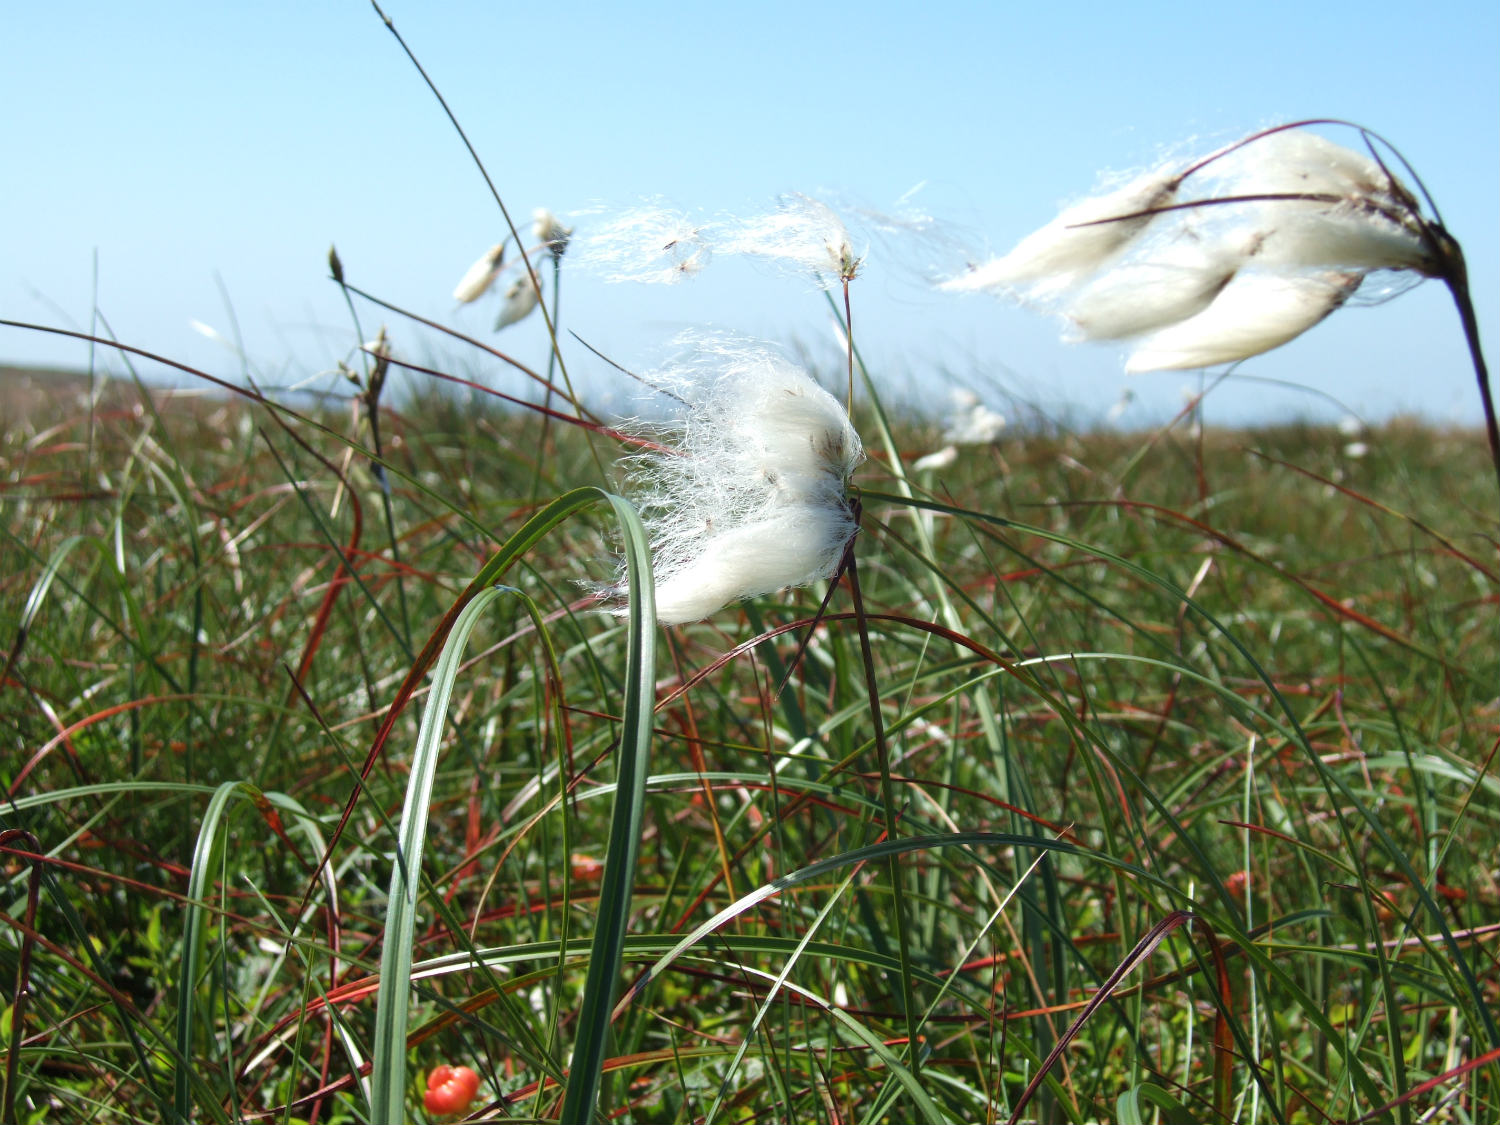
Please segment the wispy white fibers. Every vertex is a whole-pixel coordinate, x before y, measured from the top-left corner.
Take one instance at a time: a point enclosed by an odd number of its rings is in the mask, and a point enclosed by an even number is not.
[[[1022,239],[1010,252],[946,282],[940,287],[952,291],[974,291],[1027,284],[1066,285],[1106,264],[1150,226],[1156,215],[1142,213],[1172,202],[1178,186],[1177,168],[1165,167],[1139,177],[1113,191],[1086,199],[1065,209],[1050,223]]]
[[[1124,369],[1129,373],[1157,370],[1193,369],[1241,360],[1273,349],[1304,333],[1342,305],[1363,280],[1360,273],[1283,274],[1245,271],[1237,275],[1202,312],[1144,338],[1131,353]]]
[[[582,267],[597,273],[607,281],[673,284],[694,276],[708,264],[712,256],[704,222],[681,210],[657,202],[629,209],[589,225],[588,232],[578,238],[577,260]]]
[[[846,224],[833,209],[821,201],[800,193],[791,193],[781,197],[775,209],[767,213],[739,221],[726,232],[719,245],[722,252],[743,254],[787,262],[797,268],[810,271],[825,284],[853,279],[862,262],[862,255],[856,253]]]
[[[530,274],[522,273],[507,290],[493,329],[498,331],[527,317],[535,310],[540,300],[540,292],[533,283]]]
[[[682,403],[677,420],[651,435],[671,452],[656,451],[638,456],[632,465],[631,490],[651,536],[658,620],[667,625],[700,620],[731,601],[831,577],[856,526],[844,498],[846,481],[863,457],[863,447],[842,406],[796,365],[763,346],[716,336],[694,339],[685,360],[652,375],[650,381]]]
[[[490,287],[502,268],[505,244],[505,241],[494,245],[482,256],[471,265],[453,291],[453,298],[462,303],[471,303],[483,295]]]

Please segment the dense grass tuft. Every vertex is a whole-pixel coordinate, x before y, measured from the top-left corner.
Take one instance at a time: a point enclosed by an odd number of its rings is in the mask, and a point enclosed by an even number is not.
[[[93,406],[71,383],[46,384],[11,410],[0,447],[0,723],[4,886],[4,1121],[366,1121],[400,1101],[420,1121],[425,1071],[447,1061],[480,1071],[475,1119],[557,1119],[575,1065],[599,1068],[598,1112],[628,1121],[1492,1121],[1500,1118],[1500,786],[1493,760],[1500,733],[1499,563],[1484,439],[1399,421],[1365,435],[1363,456],[1325,427],[1010,436],[933,473],[901,467],[942,443],[925,423],[858,418],[873,458],[855,477],[864,515],[856,545],[866,647],[846,581],[814,630],[821,589],[763,598],[654,637],[655,715],[638,623],[597,612],[581,582],[610,578],[622,535],[610,504],[553,501],[611,481],[612,440],[469,397],[424,392],[379,417],[391,513],[369,461],[369,424],[352,402],[274,411],[251,400],[155,394],[119,382]],[[385,952],[396,981],[378,979],[413,762],[431,791],[415,869],[408,966]],[[463,605],[468,645],[440,671],[452,694],[418,739],[431,670]],[[594,939],[615,934],[619,979],[585,997]],[[603,867],[625,818],[638,854],[620,873]],[[384,1051],[406,1074],[384,1095],[371,1063]],[[377,1021],[381,983],[399,1016]]]

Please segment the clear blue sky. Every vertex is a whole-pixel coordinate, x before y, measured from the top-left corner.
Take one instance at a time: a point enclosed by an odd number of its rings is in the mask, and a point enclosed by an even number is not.
[[[793,190],[887,208],[920,183],[919,201],[977,254],[1003,251],[1108,171],[1145,166],[1166,149],[1205,148],[1259,126],[1303,116],[1351,117],[1392,139],[1421,173],[1466,251],[1491,365],[1500,333],[1500,6],[1489,0],[1426,3],[1086,4],[537,4],[389,2],[386,10],[451,102],[518,220],[544,205],[564,214],[660,196],[690,210],[749,215]],[[0,57],[0,316],[86,327],[98,252],[98,304],[121,339],[232,376],[240,362],[192,328],[193,319],[231,333],[220,277],[258,376],[288,384],[330,369],[355,340],[324,255],[336,242],[351,281],[396,303],[487,338],[495,304],[459,310],[449,296],[461,273],[503,230],[487,190],[435,102],[367,2],[102,4],[61,1],[7,6]],[[890,383],[929,396],[947,372],[982,391],[1004,386],[1060,412],[1101,411],[1127,386],[1117,347],[1063,345],[1054,322],[989,298],[935,294],[874,254],[854,293],[856,340]],[[1318,388],[1373,419],[1412,409],[1442,420],[1478,421],[1477,395],[1447,292],[1430,282],[1382,307],[1345,309],[1293,345],[1246,365],[1246,372]],[[834,350],[822,296],[800,278],[723,259],[682,286],[610,285],[577,271],[564,275],[562,322],[629,367],[648,368],[676,329],[708,325]],[[1211,420],[1332,412],[1310,393],[1256,386],[1216,394]],[[392,320],[398,350],[515,387],[491,362]],[[85,347],[3,328],[0,361],[83,365]],[[1143,424],[1174,410],[1189,376],[1130,376],[1140,397],[1130,417]],[[527,362],[544,362],[544,325],[535,317],[492,339]],[[621,392],[619,378],[572,345],[569,366],[601,402]],[[382,316],[362,308],[368,335]]]

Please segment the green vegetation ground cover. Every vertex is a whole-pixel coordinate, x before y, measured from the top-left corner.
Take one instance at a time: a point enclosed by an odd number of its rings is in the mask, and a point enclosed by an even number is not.
[[[1396,422],[1365,435],[1363,457],[1329,427],[1197,432],[1190,416],[1150,433],[1019,431],[933,472],[911,466],[940,443],[934,424],[896,420],[886,450],[873,417],[855,411],[873,457],[855,476],[864,518],[855,546],[879,711],[877,727],[851,592],[804,590],[763,598],[657,635],[649,753],[598,1112],[628,1121],[1488,1121],[1500,1116],[1500,823],[1496,503],[1482,435]],[[379,977],[397,843],[429,680],[378,736],[414,667],[477,573],[551,502],[584,485],[615,489],[618,443],[471,396],[422,392],[380,414],[381,474],[366,413],[355,404],[153,395],[122,381],[97,402],[66,388],[6,411],[0,496],[1,736],[5,1110],[15,1121],[372,1121]],[[631,625],[598,609],[584,584],[611,578],[622,535],[608,505],[582,502],[519,552],[476,618],[436,729],[402,1032],[406,1114],[422,1120],[421,1076],[442,1061],[472,1065],[483,1078],[473,1120],[558,1119],[579,1035],[627,714]]]

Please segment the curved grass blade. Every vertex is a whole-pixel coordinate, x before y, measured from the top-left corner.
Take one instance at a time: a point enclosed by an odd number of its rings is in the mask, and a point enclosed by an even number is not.
[[[644,802],[655,699],[655,659],[656,621],[649,539],[633,507],[617,497],[608,496],[622,530],[629,596],[626,675],[617,771],[617,788],[610,824],[609,839],[598,902],[598,918],[560,1120],[568,1123],[585,1121],[593,1115],[598,1098],[630,908]]]
[[[430,799],[443,733],[443,721],[468,637],[489,603],[507,591],[501,586],[481,590],[458,615],[434,670],[432,688],[421,721],[404,801],[389,894],[376,1009],[370,1100],[371,1120],[394,1122],[405,1120],[407,1028],[417,893]]]

